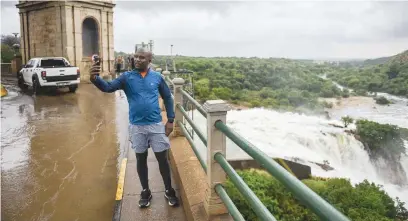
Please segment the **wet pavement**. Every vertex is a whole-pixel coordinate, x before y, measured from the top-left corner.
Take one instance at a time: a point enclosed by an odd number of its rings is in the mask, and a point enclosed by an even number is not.
[[[30,91],[21,92],[14,80],[9,80],[2,78],[2,84],[9,90],[9,95],[1,100],[1,196],[1,220],[7,221],[46,220],[70,221],[75,220],[111,220],[112,218],[120,159],[128,154],[124,152],[128,137],[127,128],[128,123],[127,102],[122,91],[111,94],[102,93],[90,84],[81,84],[76,93],[69,93],[67,89],[62,89],[56,92],[50,92],[33,97]]]

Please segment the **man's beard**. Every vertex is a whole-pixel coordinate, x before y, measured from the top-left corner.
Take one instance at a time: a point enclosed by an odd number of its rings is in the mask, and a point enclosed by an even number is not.
[[[137,67],[135,64],[135,69],[138,71],[145,71],[149,68],[149,64],[148,64],[144,67]]]

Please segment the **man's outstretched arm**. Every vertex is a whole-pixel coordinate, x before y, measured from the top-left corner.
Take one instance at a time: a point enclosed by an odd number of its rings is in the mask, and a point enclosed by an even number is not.
[[[123,88],[123,86],[125,82],[125,74],[120,75],[120,76],[112,81],[108,82],[107,82],[98,76],[100,72],[101,67],[98,63],[94,63],[91,68],[90,71],[90,80],[97,88],[103,92],[111,93],[119,89]]]
[[[169,120],[174,120],[175,116],[174,110],[173,108],[174,104],[171,92],[168,86],[163,78],[161,78],[161,81],[159,87],[159,91],[160,95],[162,98],[163,99],[167,114],[168,121]]]
[[[98,76],[94,76],[92,79],[91,77],[91,82],[100,90],[103,92],[111,93],[117,90],[122,89],[125,82],[125,74],[122,74],[117,78],[109,82],[107,82],[100,77]]]

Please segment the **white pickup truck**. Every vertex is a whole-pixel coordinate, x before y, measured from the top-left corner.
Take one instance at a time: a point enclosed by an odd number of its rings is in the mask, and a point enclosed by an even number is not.
[[[38,93],[44,88],[57,88],[68,87],[70,92],[75,92],[80,82],[80,72],[78,67],[72,66],[70,64],[65,58],[61,57],[41,57],[39,58],[33,58],[29,60],[17,74],[18,81],[19,87],[26,89],[30,85],[33,89],[34,94]]]

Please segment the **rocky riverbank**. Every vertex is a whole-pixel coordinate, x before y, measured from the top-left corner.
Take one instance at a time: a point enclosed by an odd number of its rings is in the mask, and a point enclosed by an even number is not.
[[[355,107],[357,108],[361,106],[361,107],[372,106],[373,109],[376,109],[379,105],[380,104],[376,104],[375,100],[371,97],[355,96],[356,97],[340,98],[319,98],[319,101],[326,101],[327,103],[331,103],[333,106],[329,109],[333,110],[337,110],[351,107]]]

